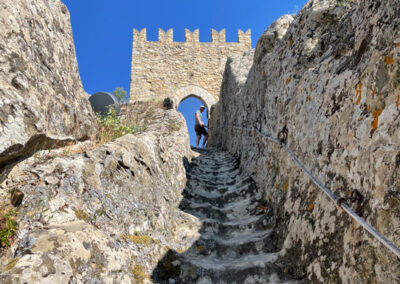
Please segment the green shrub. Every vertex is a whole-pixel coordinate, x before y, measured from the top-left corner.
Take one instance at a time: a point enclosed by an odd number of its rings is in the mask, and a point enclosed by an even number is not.
[[[113,92],[114,96],[116,96],[120,103],[123,104],[124,104],[128,102],[126,97],[127,93],[122,87],[117,87]]]
[[[96,114],[96,118],[99,126],[99,135],[100,145],[107,142],[112,141],[126,134],[134,134],[142,132],[146,129],[142,126],[130,126],[122,124],[119,117],[118,117],[114,108],[110,107],[105,115]]]
[[[9,211],[5,213],[2,213],[0,217],[0,243],[1,247],[7,247],[11,245],[12,240],[16,235],[18,229],[18,225],[16,221],[14,219],[17,214],[17,210],[14,209]]]

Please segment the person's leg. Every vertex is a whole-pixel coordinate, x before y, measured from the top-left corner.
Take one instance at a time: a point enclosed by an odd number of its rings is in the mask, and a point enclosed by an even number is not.
[[[200,140],[201,136],[202,135],[197,135],[196,138],[196,147],[200,146],[199,145]]]
[[[206,143],[208,138],[208,134],[204,136],[202,147],[204,147]]]
[[[205,128],[206,127],[202,127],[201,132],[202,130],[202,134],[204,135],[202,146],[203,147],[205,146],[208,138],[208,133]]]

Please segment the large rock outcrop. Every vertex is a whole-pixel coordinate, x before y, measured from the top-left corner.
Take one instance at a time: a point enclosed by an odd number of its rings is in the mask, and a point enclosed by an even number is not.
[[[187,248],[198,235],[199,221],[178,209],[186,179],[185,168],[192,156],[184,117],[174,110],[165,111],[151,103],[127,105],[123,118],[125,125],[147,125],[145,132],[126,135],[103,145],[87,138],[97,135],[93,113],[80,81],[68,12],[65,6],[58,0],[23,1],[0,1],[0,205],[2,229],[6,228],[4,212],[9,207],[11,193],[21,191],[24,195],[22,203],[17,209],[18,234],[10,241],[11,247],[2,247],[0,257],[0,283],[146,283],[162,254],[171,249],[182,251]]]
[[[0,282],[27,283],[83,283],[97,281],[101,283],[141,283],[147,279],[163,254],[171,248],[177,251],[184,251],[198,236],[199,221],[178,209],[186,179],[185,168],[192,156],[185,122],[181,114],[173,110],[164,111],[147,103],[144,108],[140,103],[129,107],[129,113],[136,114],[135,119],[148,121],[147,129],[142,133],[133,135],[129,134],[97,148],[89,141],[61,149],[40,151],[13,168],[8,177],[0,186],[1,202],[7,201],[10,190],[19,189],[25,194],[25,199],[18,212],[19,231],[17,240],[1,259],[2,272]]]
[[[70,22],[69,12],[62,2],[58,0],[42,0],[36,1],[20,0],[12,1],[0,0],[0,167],[12,159],[25,155],[42,148],[48,148],[54,146],[56,139],[60,145],[63,140],[81,140],[93,135],[94,123],[92,112],[87,95],[83,89],[78,71],[75,50]]]
[[[285,124],[288,129],[288,146],[313,174],[339,196],[346,196],[353,188],[358,190],[367,198],[361,216],[400,247],[400,233],[398,229],[400,222],[400,137],[399,133],[400,117],[400,63],[400,1],[332,1],[313,0],[308,2],[290,25],[282,39],[276,38],[276,42],[261,40],[254,51],[228,60],[223,81],[220,101],[215,107],[212,114],[210,144],[223,146],[241,159],[243,168],[250,173],[275,211],[277,228],[281,238],[282,258],[282,269],[286,269],[297,278],[307,277],[311,282],[332,283],[364,283],[368,282],[395,283],[400,279],[398,259],[339,209],[327,198],[293,162],[280,145],[267,141],[252,131],[227,127],[233,125],[259,128],[263,133],[276,137]]]

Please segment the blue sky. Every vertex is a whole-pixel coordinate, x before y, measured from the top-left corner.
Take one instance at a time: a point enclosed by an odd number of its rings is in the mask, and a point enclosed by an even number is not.
[[[85,91],[90,94],[100,91],[112,92],[116,87],[122,87],[129,92],[132,39],[132,28],[138,29],[147,28],[148,40],[156,41],[158,37],[158,28],[167,29],[174,28],[174,41],[184,41],[184,29],[187,28],[191,30],[200,29],[200,41],[210,41],[211,28],[218,30],[226,28],[226,41],[237,41],[237,29],[247,30],[251,28],[253,47],[264,30],[275,20],[285,13],[297,13],[307,1],[303,0],[282,0],[278,1],[262,0],[157,0],[63,0],[70,12],[80,74]],[[182,104],[180,109],[187,119],[194,115]],[[186,104],[197,108],[200,103],[194,104],[195,100],[187,100]],[[192,145],[194,132],[190,131]]]

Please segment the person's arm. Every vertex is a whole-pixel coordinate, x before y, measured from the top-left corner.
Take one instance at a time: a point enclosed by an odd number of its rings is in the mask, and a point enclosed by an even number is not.
[[[197,121],[198,122],[200,126],[204,126],[203,122],[201,121],[198,113],[196,112],[195,116]]]

